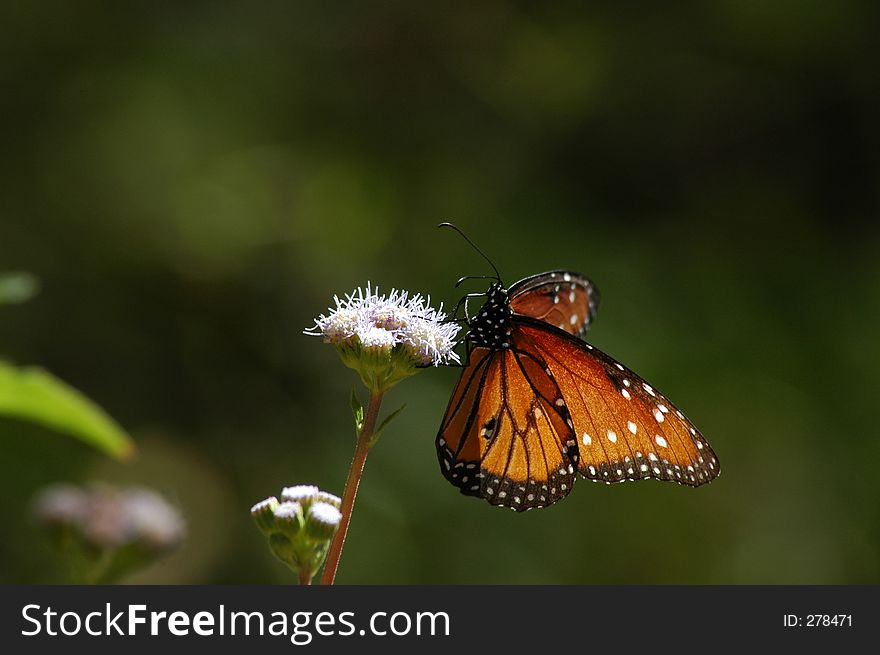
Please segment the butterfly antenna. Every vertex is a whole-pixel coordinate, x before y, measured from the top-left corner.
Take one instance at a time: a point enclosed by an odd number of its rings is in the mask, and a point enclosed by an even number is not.
[[[445,227],[451,228],[457,232],[487,261],[492,268],[495,274],[495,278],[500,284],[501,282],[500,274],[497,268],[491,260],[462,230],[452,223],[446,222],[438,224],[438,228]]]

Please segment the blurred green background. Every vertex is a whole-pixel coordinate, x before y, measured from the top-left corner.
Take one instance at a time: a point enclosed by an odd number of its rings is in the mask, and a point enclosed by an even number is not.
[[[717,0],[658,7],[610,3],[318,3],[4,2],[0,18],[2,143],[0,163],[0,270],[28,270],[40,277],[42,292],[27,304],[0,308],[0,354],[18,363],[42,365],[98,402],[134,435],[141,455],[125,465],[58,434],[9,419],[0,420],[0,582],[59,582],[59,569],[27,515],[28,500],[46,482],[96,480],[153,486],[182,509],[191,533],[182,550],[133,579],[144,583],[288,583],[293,575],[274,559],[247,512],[253,503],[293,483],[313,483],[340,494],[354,444],[348,397],[356,378],[326,345],[301,333],[333,298],[367,282],[431,294],[435,302],[455,303],[457,276],[489,272],[485,263],[457,236],[433,226],[452,219],[489,253],[508,282],[558,266],[580,270],[596,281],[604,298],[590,340],[653,382],[694,420],[717,451],[724,471],[715,483],[697,490],[654,482],[606,487],[581,480],[565,502],[520,516],[460,495],[440,474],[433,441],[458,370],[429,370],[393,389],[384,410],[408,405],[370,456],[338,580],[342,583],[880,583],[880,434],[877,429],[880,307],[880,88],[877,83],[879,9],[870,3]]]

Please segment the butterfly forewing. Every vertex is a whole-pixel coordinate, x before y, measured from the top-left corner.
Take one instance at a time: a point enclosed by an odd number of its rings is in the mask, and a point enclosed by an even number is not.
[[[589,328],[597,313],[600,296],[597,287],[587,278],[573,271],[559,270],[540,274],[523,279],[512,286],[509,291],[510,306],[514,313],[532,317],[550,324],[576,336],[583,336]]]
[[[720,469],[715,453],[689,420],[659,392],[633,372],[592,346],[545,327],[533,319],[524,318],[519,326],[520,349],[541,353],[557,383],[571,416],[580,454],[579,472],[590,480],[609,482],[654,478],[697,487],[717,477]]]

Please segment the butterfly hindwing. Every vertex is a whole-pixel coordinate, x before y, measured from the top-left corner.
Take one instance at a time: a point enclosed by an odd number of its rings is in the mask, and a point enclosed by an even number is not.
[[[550,324],[576,336],[583,336],[589,328],[597,313],[600,297],[598,289],[588,278],[576,272],[564,270],[557,270],[528,277],[514,284],[509,291],[510,307],[514,313],[532,317]]]

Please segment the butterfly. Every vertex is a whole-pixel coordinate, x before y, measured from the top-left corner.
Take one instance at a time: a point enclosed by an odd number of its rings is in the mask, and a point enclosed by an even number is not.
[[[467,319],[467,360],[448,405],[435,443],[442,473],[461,493],[518,511],[549,506],[569,495],[578,474],[592,481],[611,483],[653,478],[695,487],[716,479],[721,469],[716,455],[700,432],[667,398],[630,369],[581,339],[598,313],[599,293],[592,281],[574,271],[556,270],[528,277],[505,289],[496,271],[495,281],[489,287],[484,304],[474,317]]]

